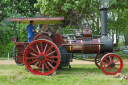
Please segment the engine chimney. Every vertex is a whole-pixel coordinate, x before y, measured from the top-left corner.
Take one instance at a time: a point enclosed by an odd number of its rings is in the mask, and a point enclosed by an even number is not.
[[[107,12],[108,8],[102,8],[100,9],[101,13],[101,27],[102,37],[107,37]]]

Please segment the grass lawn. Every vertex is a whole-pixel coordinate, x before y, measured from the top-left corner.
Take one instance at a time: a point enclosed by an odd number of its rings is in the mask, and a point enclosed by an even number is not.
[[[8,57],[0,57],[0,60],[8,60]],[[9,60],[14,60],[11,58],[13,57],[9,58]]]
[[[106,75],[103,73],[101,69],[99,69],[94,65],[72,65],[72,67],[71,69],[67,68],[62,68],[57,70],[57,75],[55,76],[37,76],[25,71],[25,66],[9,65],[0,65],[0,85],[128,85],[128,80],[122,79],[121,81],[120,78],[115,78],[114,76]],[[127,75],[128,77],[128,66],[126,65],[124,65],[124,67],[121,73]]]

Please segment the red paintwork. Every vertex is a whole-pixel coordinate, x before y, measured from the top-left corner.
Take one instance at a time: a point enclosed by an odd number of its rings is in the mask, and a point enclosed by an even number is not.
[[[69,45],[65,47],[67,47],[67,51],[71,53],[84,53],[85,54],[96,53],[96,54],[100,52],[99,46],[100,44],[99,39],[97,38],[93,39],[89,39],[85,38],[85,40],[81,40],[71,41],[70,43],[70,41],[66,44],[76,44],[74,45]],[[86,44],[88,45],[83,45]],[[97,44],[98,42],[99,44]],[[94,43],[94,44],[93,45],[93,43]]]
[[[84,28],[83,31],[83,37],[91,37],[91,29],[89,28]]]
[[[59,47],[62,45],[60,44],[65,44],[65,43],[63,39],[60,35],[59,33],[55,33],[55,35],[53,39],[53,42]]]
[[[101,68],[104,73],[108,75],[114,75],[118,73],[120,73],[123,68],[123,62],[121,58],[121,57],[116,54],[112,53],[107,53],[109,54],[104,55],[101,60]],[[115,64],[114,67],[111,67],[110,64],[113,63]]]
[[[44,33],[46,32],[42,33],[38,33],[34,38],[33,41],[35,40],[42,39],[46,39],[54,42],[58,47],[62,45],[60,44],[65,44],[64,40],[62,38],[59,33],[56,33],[54,38],[53,39],[53,40],[48,36],[48,33]],[[26,42],[15,42],[15,45],[17,45],[17,53],[16,58],[17,56],[17,61],[20,65],[21,64],[23,63],[23,56],[25,48],[24,45],[28,46],[30,43]],[[47,34],[47,35],[43,35],[46,34]]]
[[[55,20],[64,20],[64,17],[39,17],[37,18],[7,18],[7,21],[42,21]]]
[[[15,42],[14,45],[28,45],[30,43],[28,42]]]
[[[42,39],[46,39],[52,41],[53,41],[51,37],[48,36],[49,33],[45,32],[41,33],[39,33],[33,38],[33,42],[35,40]]]
[[[23,56],[25,48],[24,45],[28,46],[27,45],[30,43],[26,42],[15,42],[15,44],[17,47],[17,56],[16,54],[17,62],[20,64],[24,63],[23,62]]]
[[[11,37],[11,41],[14,42],[15,41],[15,37]]]
[[[15,37],[11,37],[11,41],[14,42],[15,42]],[[16,41],[18,41],[18,38],[16,36]]]
[[[59,47],[62,45],[60,44],[65,44],[64,40],[63,39],[60,35],[59,33],[54,33],[54,38],[52,40],[52,38],[48,36],[48,32],[42,32],[44,33],[39,33],[33,38],[33,42],[35,40],[42,39],[46,39],[52,41]]]
[[[30,72],[36,75],[48,75],[54,72],[57,68],[60,62],[60,56],[58,48],[55,46],[55,44],[48,40],[36,40],[34,41],[28,45],[29,46],[25,49],[24,56],[24,61],[25,65]],[[42,60],[38,58],[41,56],[45,57],[44,58],[43,60],[42,58]],[[56,55],[54,54],[56,51]],[[37,68],[34,67],[37,66]]]

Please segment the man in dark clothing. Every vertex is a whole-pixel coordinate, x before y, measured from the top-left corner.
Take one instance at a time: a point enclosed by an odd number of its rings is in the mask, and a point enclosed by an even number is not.
[[[35,35],[34,33],[35,31],[33,26],[34,22],[32,21],[30,21],[30,23],[27,27],[27,29],[26,29],[28,33],[27,32],[28,42],[32,42],[33,39]]]

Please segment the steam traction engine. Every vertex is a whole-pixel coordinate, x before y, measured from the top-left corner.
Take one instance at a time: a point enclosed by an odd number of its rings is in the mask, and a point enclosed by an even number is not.
[[[46,30],[45,32],[39,33],[35,36],[32,43],[24,42],[15,42],[15,46],[16,45],[14,54],[15,60],[18,65],[22,65],[25,64],[25,65],[30,72],[36,75],[48,75],[54,72],[57,68],[58,67],[70,66],[70,62],[72,61],[73,55],[74,53],[93,54],[97,54],[95,57],[95,64],[99,67],[97,68],[101,68],[104,73],[110,75],[114,75],[122,70],[123,66],[123,62],[121,58],[116,54],[112,53],[113,48],[113,44],[112,39],[107,36],[107,8],[102,8],[101,11],[101,26],[102,34],[100,35],[92,35],[91,32],[90,28],[84,28],[81,33],[80,30],[75,30],[74,34],[64,34],[60,35],[59,33],[54,32],[51,30]],[[36,23],[37,22],[38,24],[44,22],[44,20],[47,22],[53,20],[54,22],[65,19],[62,17],[55,17],[57,18],[51,17],[53,18],[26,18],[22,18],[18,19],[16,18],[10,19],[9,17],[8,21],[16,21],[22,23],[27,23],[32,20]],[[100,54],[103,54],[103,56],[100,56]]]

